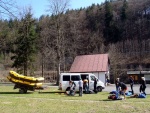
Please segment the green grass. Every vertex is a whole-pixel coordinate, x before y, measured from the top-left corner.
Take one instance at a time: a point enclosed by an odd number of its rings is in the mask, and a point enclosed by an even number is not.
[[[13,86],[0,86],[0,107],[1,113],[132,113],[130,112],[137,113],[149,113],[150,109],[150,95],[148,95],[146,99],[132,98],[127,97],[127,99],[125,100],[120,100],[116,101],[108,100],[108,92],[101,92],[97,94],[85,94],[81,97],[79,97],[77,93],[75,96],[66,96],[65,94],[61,93],[56,89],[58,88],[48,88],[44,90],[39,93],[38,91],[32,92],[29,91],[27,94],[20,94],[18,93],[18,89],[14,90],[13,91]]]

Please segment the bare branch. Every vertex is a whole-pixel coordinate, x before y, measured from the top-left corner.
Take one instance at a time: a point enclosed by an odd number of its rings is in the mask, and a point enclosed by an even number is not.
[[[67,9],[69,5],[69,1],[71,0],[48,0],[50,4],[50,5],[47,6],[49,7],[47,11],[54,15],[58,15],[64,13]]]
[[[0,14],[3,18],[5,16],[9,16],[15,18],[16,18],[15,13],[16,13],[18,8],[17,7],[15,4],[17,4],[12,0],[0,0]]]

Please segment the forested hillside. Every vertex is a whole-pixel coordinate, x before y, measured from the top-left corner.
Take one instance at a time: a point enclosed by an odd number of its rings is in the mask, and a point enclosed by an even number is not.
[[[126,71],[132,69],[137,70],[141,68],[144,70],[150,70],[150,0],[120,0],[110,1],[106,0],[106,2],[101,4],[94,4],[89,7],[75,10],[59,11],[55,10],[52,15],[43,15],[38,19],[33,18],[32,13],[29,9],[20,19],[0,20],[0,64],[4,66],[6,70],[12,66],[19,70],[24,70],[25,75],[28,71],[31,73],[35,71],[59,71],[59,69],[62,71],[68,71],[74,59],[78,55],[97,54],[108,53],[110,60],[111,75],[117,76],[122,75],[126,75]]]

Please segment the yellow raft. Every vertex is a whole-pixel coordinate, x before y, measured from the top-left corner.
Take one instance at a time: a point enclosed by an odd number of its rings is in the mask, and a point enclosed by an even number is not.
[[[21,75],[14,71],[10,71],[8,77],[7,75],[8,80],[16,84],[20,84],[29,86],[34,87],[41,87],[42,85],[42,81],[43,83],[44,79],[43,77],[37,77],[39,78],[32,77]]]

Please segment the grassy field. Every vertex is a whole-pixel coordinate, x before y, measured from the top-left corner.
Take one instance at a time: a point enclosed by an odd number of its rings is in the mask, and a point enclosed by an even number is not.
[[[28,94],[20,94],[18,93],[18,89],[14,90],[13,91],[13,86],[0,86],[0,107],[1,113],[132,113],[149,113],[150,111],[150,94],[149,96],[148,94],[146,99],[132,98],[127,97],[127,99],[125,100],[118,100],[116,101],[108,100],[108,92],[101,92],[97,94],[85,94],[81,97],[79,97],[77,93],[74,97],[70,96],[66,96],[64,93],[60,93],[57,89],[58,88],[48,88],[44,90],[39,93],[39,91],[31,92],[26,93]]]

